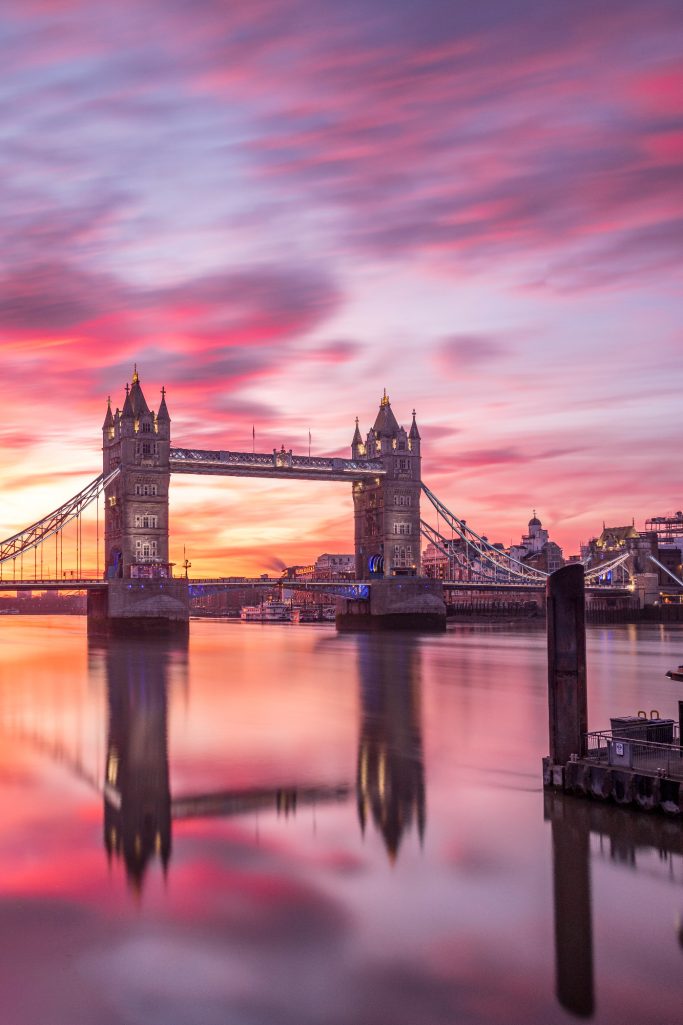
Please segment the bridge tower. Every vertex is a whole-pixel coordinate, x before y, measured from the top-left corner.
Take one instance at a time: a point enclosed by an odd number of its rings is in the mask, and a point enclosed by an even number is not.
[[[187,580],[171,579],[169,547],[170,420],[163,388],[161,402],[157,413],[148,407],[136,367],[131,386],[127,385],[123,407],[113,412],[109,400],[103,427],[103,470],[106,475],[118,467],[120,473],[105,490],[105,578],[108,582],[107,592],[89,592],[88,601],[89,626],[94,630],[153,633],[187,630],[189,621],[189,598]]]
[[[363,580],[374,574],[387,577],[403,575],[420,575],[420,542],[421,442],[414,409],[410,431],[398,424],[385,389],[376,419],[363,442],[357,421],[352,443],[352,458],[357,461],[382,460],[387,476],[353,483],[355,534],[356,577]]]
[[[103,426],[103,470],[105,474],[119,466],[121,473],[107,489],[105,499],[105,574],[108,579],[156,577],[169,577],[168,515],[170,424],[164,388],[158,414],[148,408],[135,367],[131,387],[127,384],[123,408],[112,413],[110,400]]]

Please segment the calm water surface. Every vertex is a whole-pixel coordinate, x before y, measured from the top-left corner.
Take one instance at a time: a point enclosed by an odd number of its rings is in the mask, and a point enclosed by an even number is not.
[[[5,1025],[318,1025],[451,1025],[455,1023],[562,1023],[583,1018],[622,1025],[665,1025],[683,1021],[681,918],[683,911],[683,830],[680,824],[570,799],[545,802],[540,780],[547,739],[545,636],[539,629],[469,627],[436,637],[339,636],[329,627],[192,622],[189,645],[87,641],[84,619],[3,617],[0,621],[0,1021]],[[590,728],[605,727],[610,716],[654,708],[676,717],[680,687],[663,674],[683,660],[683,630],[618,627],[589,632]]]

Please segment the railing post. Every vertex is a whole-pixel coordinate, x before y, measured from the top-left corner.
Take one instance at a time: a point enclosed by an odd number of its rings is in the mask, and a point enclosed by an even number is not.
[[[565,765],[572,755],[582,755],[587,728],[587,711],[584,570],[582,564],[575,563],[559,569],[547,579],[547,629],[550,762],[555,765]]]

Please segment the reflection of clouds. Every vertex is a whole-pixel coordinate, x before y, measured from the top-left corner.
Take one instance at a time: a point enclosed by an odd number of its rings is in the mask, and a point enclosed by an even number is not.
[[[194,936],[163,936],[158,934],[124,939],[103,954],[83,956],[81,967],[84,973],[97,980],[107,1004],[114,1008],[124,1021],[144,1021],[149,1025],[187,1025],[191,1023],[214,1023],[225,1025],[227,1008],[232,1004],[235,1008],[247,1006],[264,984],[257,968],[243,951],[228,943],[221,944]]]

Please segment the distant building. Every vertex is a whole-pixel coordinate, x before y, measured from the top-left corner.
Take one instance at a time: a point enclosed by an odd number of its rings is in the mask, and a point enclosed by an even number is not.
[[[525,565],[551,573],[560,568],[564,563],[562,549],[554,542],[549,540],[549,533],[543,526],[534,509],[533,515],[528,524],[528,533],[522,536],[520,543],[509,548],[508,553],[512,558]]]
[[[426,546],[422,554],[422,570],[424,575],[431,578],[444,580],[449,578],[449,559],[447,555],[433,544],[430,541]]]
[[[469,580],[468,565],[468,547],[461,538],[444,541],[443,548],[437,547],[431,542],[427,544],[422,554],[422,571],[425,576],[442,580]]]
[[[628,556],[624,564],[624,570],[628,575],[658,572],[650,557],[657,555],[657,537],[655,532],[639,532],[634,525],[606,526],[603,521],[603,529],[599,537],[592,538],[586,544],[581,546],[581,557],[586,565],[593,568],[603,562],[610,562],[622,555]]]
[[[679,581],[683,580],[683,511],[678,510],[673,516],[664,516],[652,517],[646,521],[646,533],[651,536],[655,536],[657,540],[657,552],[656,557],[661,566],[652,565],[651,570],[656,569],[659,574],[659,584],[665,587],[670,587],[674,582],[672,577]]]
[[[297,565],[286,568],[282,574],[282,578],[288,580],[310,581],[315,575],[315,566],[310,564],[308,565]]]
[[[355,556],[353,553],[349,554],[330,554],[326,553],[319,556],[314,565],[314,577],[319,580],[341,580],[354,579],[355,571]]]
[[[652,517],[646,521],[645,528],[647,532],[656,532],[658,544],[678,544],[679,546],[683,544],[683,511],[678,510],[674,515],[669,517],[665,516]]]

